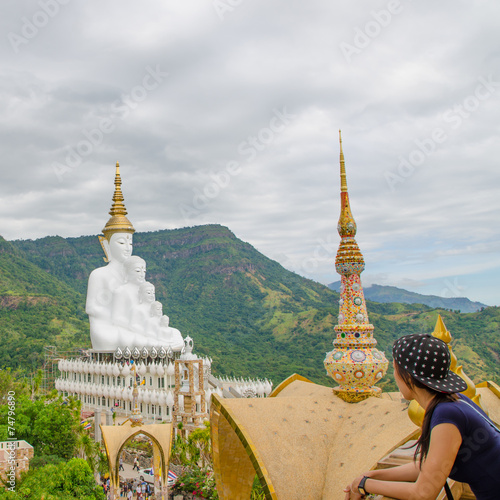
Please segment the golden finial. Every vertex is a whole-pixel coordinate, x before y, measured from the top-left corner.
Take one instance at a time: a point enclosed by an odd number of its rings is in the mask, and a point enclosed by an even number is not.
[[[341,192],[346,192],[348,191],[347,187],[346,174],[345,166],[345,162],[342,145],[341,131],[339,128],[339,132],[340,154],[340,165],[341,187]]]
[[[450,333],[446,328],[442,319],[441,315],[439,313],[438,318],[435,327],[435,328],[432,334],[435,337],[441,340],[447,344],[451,341],[451,335]]]
[[[132,404],[134,408],[130,417],[132,427],[139,426],[143,425],[143,418],[140,411],[138,404],[138,387],[137,380],[136,363],[133,363],[132,365],[133,381],[134,379],[133,388],[133,399]]]
[[[108,241],[114,233],[124,232],[133,234],[135,230],[132,224],[126,216],[127,212],[124,203],[124,199],[121,187],[122,182],[121,179],[119,167],[119,162],[116,163],[115,184],[115,191],[112,200],[113,202],[109,213],[111,217],[106,224],[102,231]]]
[[[350,208],[349,197],[347,186],[345,162],[342,146],[341,132],[339,129],[340,153],[340,166],[341,188],[340,196],[341,202],[341,210],[337,228],[339,233],[342,238],[347,237],[353,238],[356,234],[356,224]],[[355,260],[363,259],[360,252],[359,248],[354,252]],[[348,254],[350,255],[353,253],[349,250]]]
[[[436,322],[435,329],[431,335],[441,340],[446,343],[449,349],[451,359],[450,370],[454,372],[456,368],[457,364],[457,358],[453,352],[451,348],[451,342],[452,338],[450,332],[448,331],[440,314],[438,314],[438,318]]]
[[[432,335],[446,343],[450,352],[451,361],[450,364],[450,370],[463,379],[467,385],[467,389],[462,393],[472,399],[476,396],[476,387],[472,380],[464,373],[462,365],[457,366],[457,358],[451,347],[451,343],[452,337],[449,331],[448,331],[440,314],[439,314],[434,331]]]

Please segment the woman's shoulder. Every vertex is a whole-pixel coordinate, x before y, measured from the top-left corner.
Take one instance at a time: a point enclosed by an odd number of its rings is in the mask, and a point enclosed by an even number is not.
[[[458,426],[465,425],[467,418],[467,405],[462,402],[460,397],[457,401],[447,401],[439,403],[435,408],[431,420],[431,428],[441,423],[450,423],[455,424]]]
[[[471,424],[476,425],[482,425],[487,417],[483,410],[467,397],[459,393],[459,400],[443,402],[437,405],[432,416],[431,423],[432,428],[440,423],[453,423],[460,429],[464,429]]]

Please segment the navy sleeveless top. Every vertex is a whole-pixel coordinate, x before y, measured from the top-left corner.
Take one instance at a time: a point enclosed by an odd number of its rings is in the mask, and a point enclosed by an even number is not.
[[[495,427],[484,411],[468,398],[459,393],[459,401],[438,403],[431,418],[431,431],[437,424],[450,423],[457,427],[462,437],[462,442],[450,474],[451,479],[468,484],[478,500],[500,500],[500,432]]]

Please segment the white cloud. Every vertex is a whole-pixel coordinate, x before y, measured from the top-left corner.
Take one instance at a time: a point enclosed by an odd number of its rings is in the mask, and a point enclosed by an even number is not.
[[[382,26],[389,1],[362,1],[351,4],[281,0],[242,2],[220,17],[211,1],[140,3],[112,0],[104,4],[67,2],[31,38],[14,48],[11,33],[22,36],[41,8],[38,1],[18,2],[7,0],[0,21],[2,69],[0,76],[0,231],[7,239],[98,233],[106,219],[113,188],[114,162],[121,161],[124,194],[131,219],[139,231],[211,222],[227,225],[235,234],[292,269],[325,283],[337,280],[334,268],[339,197],[337,129],[342,128],[352,209],[358,224],[358,241],[367,263],[366,276],[378,277],[393,285],[467,275],[467,294],[492,304],[500,304],[496,288],[482,286],[486,270],[500,278],[496,263],[498,252],[499,173],[497,168],[500,95],[498,54],[500,7],[493,3],[444,1],[434,4],[401,0],[399,10]],[[237,163],[227,183],[188,220],[182,210],[227,170],[229,162]],[[77,151],[91,136],[96,144],[61,176],[54,169],[54,162],[64,165],[71,151]],[[285,109],[296,117],[272,137],[266,132],[275,111]],[[168,74],[154,88],[141,92],[149,67]],[[361,30],[369,42],[348,60],[340,44],[354,44]],[[262,140],[255,145],[255,159],[240,146],[260,134]],[[112,120],[101,140],[96,130],[105,119]],[[477,99],[476,90],[482,81],[490,82]]]

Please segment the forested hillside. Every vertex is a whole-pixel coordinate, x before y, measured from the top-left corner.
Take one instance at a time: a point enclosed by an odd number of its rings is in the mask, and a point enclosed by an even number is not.
[[[88,337],[88,325],[81,294],[63,282],[38,267],[28,260],[23,253],[11,243],[0,237],[0,368],[7,366],[17,367],[21,366],[28,371],[33,371],[42,366],[44,346],[57,344],[61,349],[86,342]]]
[[[173,326],[194,337],[196,353],[212,356],[214,373],[240,376],[271,377],[276,384],[295,371],[318,382],[331,385],[323,366],[324,353],[332,349],[339,295],[322,285],[294,274],[258,252],[250,245],[238,239],[226,228],[216,225],[134,234],[134,254],[143,257],[148,264],[147,279],[156,286],[157,299],[162,302]],[[23,297],[14,314],[12,306],[3,305],[0,311],[2,352],[9,350],[9,356],[0,359],[3,365],[35,364],[32,346],[38,351],[42,345],[71,342],[75,346],[89,346],[88,325],[83,311],[88,274],[95,268],[104,264],[102,251],[96,236],[75,238],[49,237],[34,241],[29,240],[6,242],[12,256],[25,264],[24,288],[31,284],[34,290],[16,288],[19,297]],[[499,381],[497,366],[500,353],[500,308],[488,308],[481,312],[470,314],[461,314],[438,310],[415,304],[381,304],[368,302],[368,309],[380,347],[390,358],[390,347],[394,339],[405,333],[432,332],[439,311],[454,338],[454,346],[469,375],[478,380],[487,378]],[[46,302],[32,302],[30,298],[36,291]],[[2,297],[9,297],[9,288],[3,288]],[[4,280],[2,267],[0,281],[8,283],[8,276]],[[391,384],[392,377],[387,377],[386,384]]]

